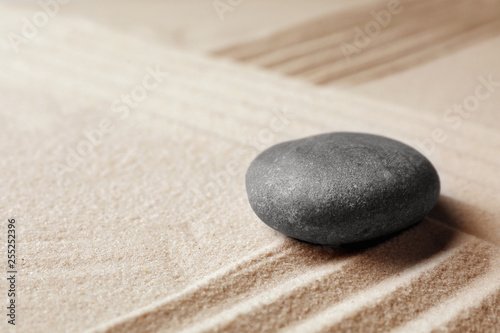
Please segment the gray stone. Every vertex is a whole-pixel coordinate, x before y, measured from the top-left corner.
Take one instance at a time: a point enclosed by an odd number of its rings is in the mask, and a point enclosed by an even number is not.
[[[414,149],[398,141],[377,135],[358,133],[339,132],[319,135],[278,144],[267,149],[254,159],[246,173],[246,186],[249,202],[256,215],[266,224],[288,236],[311,243],[334,246],[370,240],[391,234],[409,227],[421,220],[436,205],[440,190],[440,181],[437,172],[427,158]]]

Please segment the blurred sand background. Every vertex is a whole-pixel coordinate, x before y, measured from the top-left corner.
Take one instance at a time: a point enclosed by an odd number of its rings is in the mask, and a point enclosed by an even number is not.
[[[218,12],[213,1],[88,1],[70,1],[14,50],[11,33],[22,35],[23,24],[43,9],[39,3],[4,1],[0,3],[0,110],[2,161],[0,215],[5,219],[15,217],[19,222],[18,332],[113,331],[265,332],[288,331],[407,331],[496,332],[500,326],[499,244],[500,240],[499,180],[500,34],[500,1],[401,1],[398,13],[348,62],[339,45],[354,42],[357,29],[377,21],[372,13],[387,10],[389,1],[224,1],[226,12]],[[248,206],[243,181],[245,168],[256,153],[277,142],[322,132],[341,130],[364,131],[390,136],[421,149],[438,168],[443,186],[439,204],[423,223],[379,245],[360,250],[339,250],[315,247],[284,238],[261,223]],[[127,107],[119,99],[145,83],[145,76],[158,78],[158,82],[136,106]],[[269,132],[269,122],[277,116],[286,124],[280,132]],[[453,107],[476,101],[472,111],[455,112]],[[69,170],[60,169],[79,153]],[[87,145],[89,132],[99,142]],[[1,331],[12,328],[1,322]]]

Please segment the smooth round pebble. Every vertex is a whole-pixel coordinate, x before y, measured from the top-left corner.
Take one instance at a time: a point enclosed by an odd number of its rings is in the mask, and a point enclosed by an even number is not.
[[[256,214],[264,223],[288,236],[311,243],[334,246],[364,241],[391,234],[409,227],[422,219],[437,203],[440,190],[439,176],[429,160],[413,148],[398,141],[381,136],[361,133],[336,132],[280,143],[264,151],[253,160],[246,173],[246,188],[250,205]]]

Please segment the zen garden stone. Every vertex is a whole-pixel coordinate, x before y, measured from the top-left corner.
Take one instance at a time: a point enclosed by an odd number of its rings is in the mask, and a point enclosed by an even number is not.
[[[437,172],[427,158],[414,149],[398,141],[377,135],[358,133],[338,132],[319,135],[277,144],[264,151],[253,160],[246,174],[246,187],[250,205],[258,217],[269,226],[288,236],[311,243],[334,246],[370,240],[391,234],[409,227],[421,220],[436,205],[440,190],[440,181]]]

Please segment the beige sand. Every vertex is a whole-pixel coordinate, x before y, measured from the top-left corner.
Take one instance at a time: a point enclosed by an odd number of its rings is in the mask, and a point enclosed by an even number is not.
[[[443,198],[429,219],[386,242],[361,250],[319,248],[284,238],[261,223],[247,205],[243,182],[245,168],[256,153],[276,142],[327,131],[348,130],[385,134],[413,145],[437,125],[442,114],[379,102],[329,87],[322,88],[228,60],[172,49],[152,40],[144,41],[88,20],[69,18],[58,16],[16,55],[4,39],[0,39],[0,102],[2,161],[0,215],[17,218],[19,225],[19,332],[133,331],[239,332],[274,331],[385,331],[393,329],[494,332],[500,325],[499,237],[500,233],[498,202],[498,131],[471,120],[466,131],[437,146],[431,158],[442,175]],[[114,100],[134,90],[151,71],[159,71],[159,83],[137,107],[117,109]],[[88,141],[85,133],[102,128],[103,119],[113,120],[113,126],[93,147],[80,143]],[[12,28],[24,12],[1,4],[2,27]],[[75,151],[85,146],[92,151],[67,170],[63,167]],[[283,126],[271,132],[270,128],[277,116]],[[6,281],[2,279],[1,290],[6,290]],[[0,323],[2,331],[8,329],[5,322]],[[7,233],[3,223],[0,232]]]

